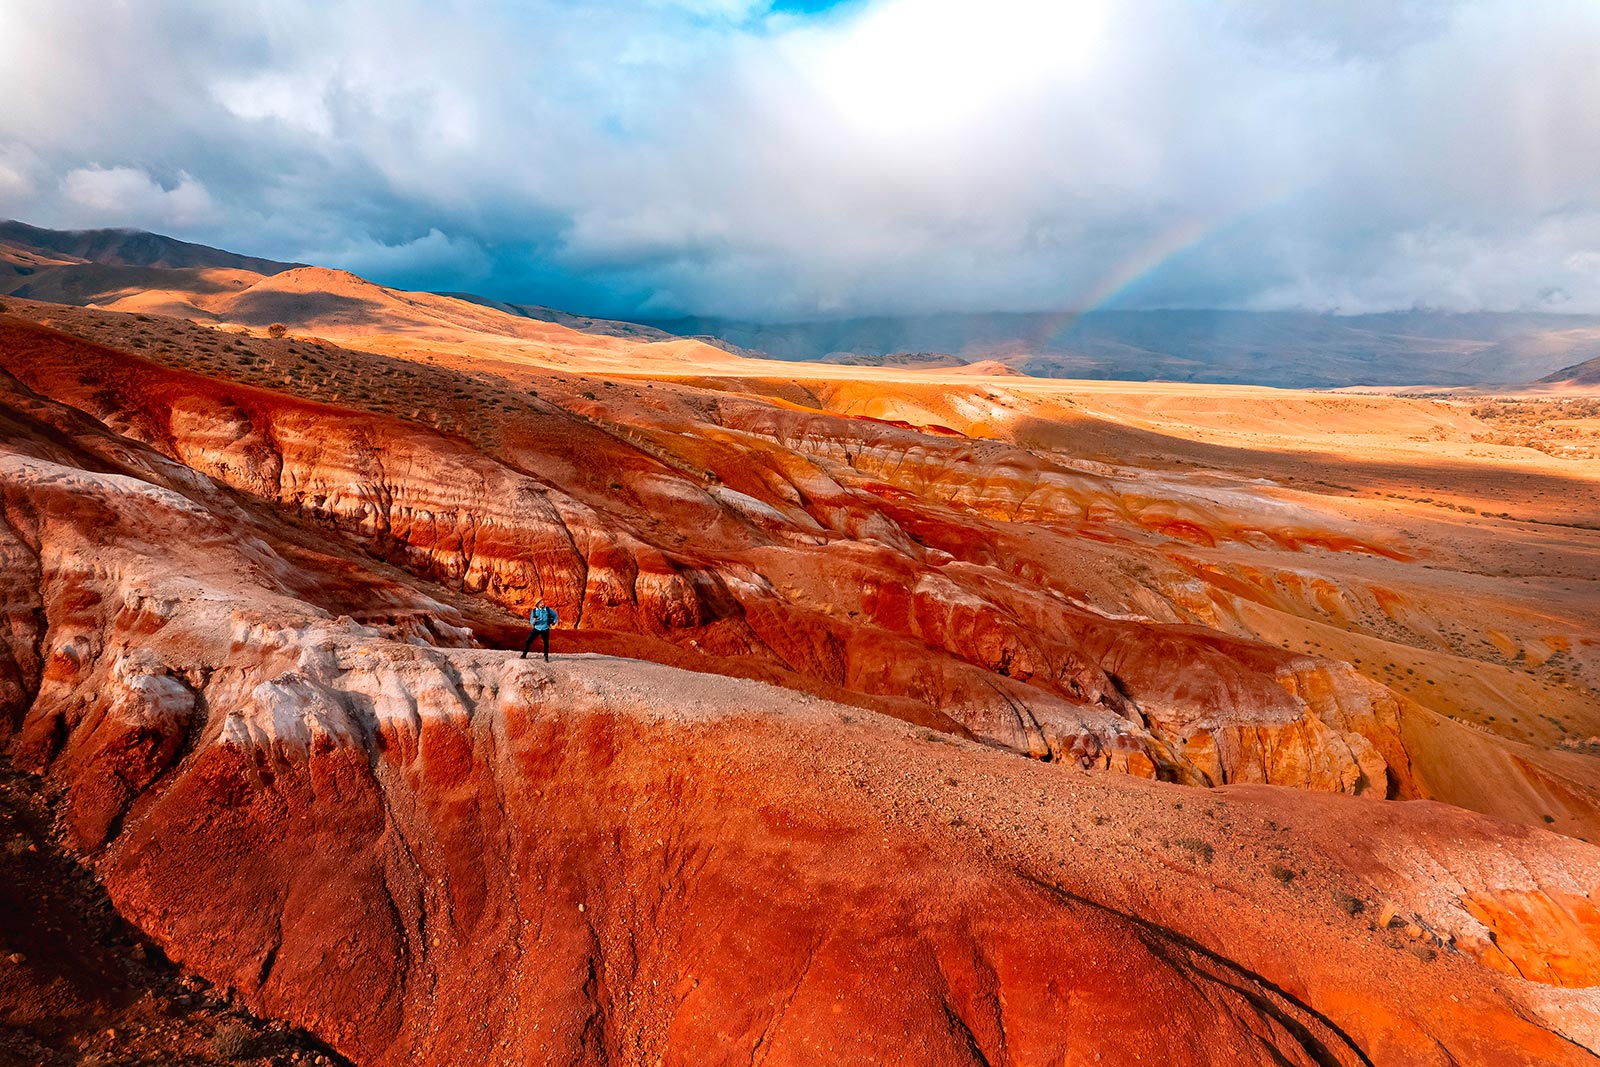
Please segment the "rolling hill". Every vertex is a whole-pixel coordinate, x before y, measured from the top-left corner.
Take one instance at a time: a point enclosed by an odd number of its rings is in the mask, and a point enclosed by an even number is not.
[[[1211,1067],[1579,1067],[1600,1050],[1600,846],[1600,471],[1582,456],[1520,444],[1491,404],[1249,386],[1047,380],[971,366],[858,366],[745,358],[693,340],[595,333],[472,300],[395,290],[331,269],[83,264],[62,271],[141,271],[156,284],[102,293],[99,307],[0,297],[0,899],[0,1061],[63,1064],[94,1057],[183,1061],[224,1025],[285,1066],[336,1054],[364,1067],[434,1062],[993,1064]],[[561,612],[552,661],[519,658],[529,606],[542,597]]]
[[[357,296],[348,278],[336,284],[310,267],[265,260],[130,230],[52,231],[8,221],[0,224],[0,295],[187,317],[202,321],[260,326],[275,320],[306,330],[338,329],[346,337],[367,318],[395,326],[398,303],[417,330],[427,318],[482,337],[527,338],[550,336],[539,324],[602,338],[688,345],[715,365],[728,356],[872,366],[998,365],[1032,376],[1082,379],[1251,384],[1298,388],[1369,386],[1505,387],[1539,379],[1592,355],[1600,343],[1600,317],[1531,313],[1457,313],[1409,311],[1367,315],[1203,310],[1098,311],[1077,315],[1051,313],[955,314],[766,324],[698,318],[627,322],[463,293],[402,293],[363,281]]]
[[[1550,384],[1589,387],[1600,387],[1600,356],[1574,365],[1565,367],[1538,380],[1540,384]]]

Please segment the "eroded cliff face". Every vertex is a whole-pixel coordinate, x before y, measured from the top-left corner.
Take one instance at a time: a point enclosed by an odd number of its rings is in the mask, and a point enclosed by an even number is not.
[[[709,422],[644,429],[547,413],[548,425],[498,454],[451,435],[174,372],[33,328],[6,326],[0,415],[0,738],[10,759],[59,790],[64,839],[93,863],[118,910],[181,962],[263,1012],[303,1025],[358,1062],[793,1063],[1555,1064],[1592,1062],[1599,1040],[1600,926],[1591,907],[1600,851],[1574,840],[1441,806],[1377,800],[1428,792],[1405,700],[1341,664],[1198,626],[1171,606],[1112,600],[1076,583],[1062,540],[1116,535],[1130,558],[1151,532],[1106,502],[1127,495],[1104,471],[1009,475],[964,501],[939,488],[1001,458],[970,442],[801,413],[805,432],[735,428],[732,400]],[[422,579],[516,607],[541,591],[614,655],[564,654],[552,666],[473,645],[485,623]],[[1031,498],[1041,477],[1075,480],[1099,526],[986,518],[977,496]],[[628,488],[612,502],[577,474],[578,456]],[[904,457],[862,473],[864,437]]]
[[[1188,519],[1234,536],[1298,543],[1310,537],[1308,516],[1293,513],[1264,528],[1239,501],[1165,502],[1151,518],[1152,491],[1006,447],[723,397],[701,420],[659,410],[650,424],[626,424],[598,404],[587,418],[551,408],[517,441],[494,450],[396,419],[358,414],[179,372],[34,328],[10,326],[6,359],[17,377],[222,484],[298,511],[375,557],[521,612],[542,594],[579,628],[645,636],[690,648],[708,667],[759,660],[772,679],[1042,758],[1203,785],[1256,781],[1380,796],[1419,796],[1399,734],[1401,701],[1340,665],[1197,627],[1165,606],[1162,617],[1095,607],[1051,576],[1078,536],[1113,533],[1131,543],[1173,523],[1173,507],[1205,508]],[[597,497],[579,469],[603,471],[617,491]]]
[[[842,709],[723,679],[706,688],[656,666],[530,666],[496,653],[433,654],[388,644],[324,645],[318,662],[264,684],[106,851],[101,868],[126,912],[187,962],[267,1011],[308,1027],[360,1062],[673,1062],[985,1063],[1055,1063],[1074,1058],[1113,1063],[1469,1063],[1479,1042],[1485,1063],[1583,1062],[1584,1054],[1521,1016],[1533,1001],[1495,971],[1423,941],[1426,963],[1343,913],[1319,870],[1281,923],[1328,927],[1339,964],[1286,963],[1264,916],[1225,915],[1206,885],[1219,865],[1268,887],[1271,876],[1199,822],[1186,828],[1218,843],[1210,861],[1196,845],[1151,842],[1132,856],[1092,819],[1126,815],[1126,798],[1063,781],[1059,771],[995,777],[994,757],[845,723]],[[229,878],[203,915],[181,904],[182,893],[246,862],[251,876]],[[1591,873],[1540,857],[1546,885]],[[1547,924],[1587,953],[1593,931]],[[1225,802],[1211,814],[1225,828],[1240,814]],[[1114,879],[1092,870],[1114,855],[1121,867]],[[1381,891],[1352,878],[1349,891],[1373,898]],[[1473,1015],[1447,1000],[1466,989]],[[1407,923],[1423,904],[1404,896]]]
[[[369,626],[339,613],[341,559],[303,554],[276,527],[215,485],[52,405],[28,399],[29,443],[7,442],[3,473],[8,617],[23,699],[7,704],[11,757],[59,787],[68,839],[92,860],[118,909],[180,962],[267,1013],[306,1027],[358,1062],[787,1063],[1555,1064],[1589,1062],[1588,994],[1559,987],[1594,982],[1595,930],[1569,901],[1600,872],[1595,848],[1443,808],[1252,791],[1212,793],[1040,763],[781,688],[614,657],[569,656],[550,666],[493,650],[446,647],[451,609],[403,586],[383,585],[392,617]],[[1529,933],[1507,936],[1512,913]]]

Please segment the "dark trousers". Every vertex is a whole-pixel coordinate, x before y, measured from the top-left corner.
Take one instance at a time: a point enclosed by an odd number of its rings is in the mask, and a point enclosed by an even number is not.
[[[545,660],[549,661],[549,629],[535,629],[530,631],[522,650],[521,655],[524,659],[536,639],[542,639],[544,656]]]

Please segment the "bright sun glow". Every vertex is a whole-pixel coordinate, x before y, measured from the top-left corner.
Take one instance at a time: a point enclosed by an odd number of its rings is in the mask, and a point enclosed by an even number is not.
[[[889,0],[820,41],[805,67],[813,73],[821,93],[849,123],[875,136],[922,136],[958,129],[1013,98],[1050,83],[1083,75],[1097,53],[1107,14],[1106,0]]]

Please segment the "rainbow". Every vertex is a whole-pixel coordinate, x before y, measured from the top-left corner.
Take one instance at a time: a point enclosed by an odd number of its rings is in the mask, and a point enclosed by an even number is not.
[[[1037,346],[1044,346],[1066,332],[1079,317],[1105,307],[1155,273],[1175,258],[1203,244],[1213,236],[1235,225],[1242,220],[1286,199],[1288,193],[1279,193],[1264,202],[1241,211],[1217,215],[1191,217],[1177,222],[1138,245],[1102,275],[1090,289],[1073,301],[1074,309],[1041,316],[1041,324],[1029,339]]]

